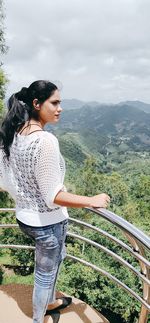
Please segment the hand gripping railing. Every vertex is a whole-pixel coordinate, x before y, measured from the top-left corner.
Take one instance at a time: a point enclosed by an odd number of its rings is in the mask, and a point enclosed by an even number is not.
[[[133,297],[141,303],[141,310],[139,316],[138,323],[147,323],[148,319],[148,314],[150,311],[150,263],[146,256],[146,249],[149,253],[150,249],[150,238],[140,230],[130,223],[121,217],[112,212],[105,209],[89,208],[86,207],[87,210],[93,212],[102,217],[106,220],[110,222],[114,225],[120,228],[128,240],[130,244],[129,245],[118,239],[107,232],[103,230],[85,222],[73,218],[69,218],[69,221],[95,231],[107,238],[116,243],[120,246],[127,251],[139,261],[141,272],[135,268],[120,256],[116,254],[112,251],[102,245],[75,233],[68,232],[67,235],[74,238],[85,242],[108,254],[132,271],[132,272],[142,280],[143,284],[143,297],[140,296],[134,291],[114,276],[102,269],[93,264],[82,259],[68,254],[66,256],[74,261],[77,261],[85,265],[90,267],[110,279],[115,283],[125,290]],[[36,249],[32,246],[18,245],[7,245],[1,244],[0,248],[11,248]],[[1,224],[0,228],[7,228],[18,227],[18,224]],[[14,209],[2,208],[0,212],[10,211],[11,212],[16,210]]]

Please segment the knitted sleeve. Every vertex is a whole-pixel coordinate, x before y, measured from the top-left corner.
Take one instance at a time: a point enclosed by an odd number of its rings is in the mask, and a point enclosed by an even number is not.
[[[58,141],[56,137],[47,135],[43,139],[39,149],[37,157],[37,161],[35,169],[35,174],[38,185],[43,198],[48,207],[53,207],[57,205],[58,206],[54,201],[55,197],[60,190],[65,190],[65,188],[62,181],[60,167],[60,159],[59,161],[60,154]]]

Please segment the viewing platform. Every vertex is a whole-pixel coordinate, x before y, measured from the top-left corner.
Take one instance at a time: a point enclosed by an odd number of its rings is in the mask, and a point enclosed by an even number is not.
[[[134,286],[129,286],[124,282],[113,274],[107,271],[96,264],[91,263],[83,258],[71,254],[67,254],[67,258],[74,262],[77,262],[92,269],[94,274],[96,272],[105,277],[127,293],[139,303],[138,318],[133,322],[140,323],[148,323],[150,310],[150,254],[150,237],[123,218],[108,210],[102,209],[84,208],[87,210],[94,213],[98,216],[104,219],[120,230],[127,240],[122,240],[101,228],[81,220],[73,218],[69,218],[69,223],[73,224],[73,227],[78,225],[94,232],[115,244],[121,249],[129,253],[136,260],[132,263],[128,262],[124,257],[123,253],[119,255],[110,248],[109,244],[106,246],[91,239],[76,233],[68,231],[67,234],[72,244],[75,239],[84,243],[84,248],[89,245],[97,249],[97,251],[102,251],[113,259],[135,275],[139,280],[141,284],[140,290],[135,291]],[[33,286],[31,285],[19,284],[6,284],[0,285],[0,302],[1,306],[0,323],[27,323],[32,322],[32,296]],[[60,312],[61,313],[59,323],[112,323],[111,318],[107,319],[100,313],[83,301],[71,296],[74,302],[71,305]],[[9,248],[18,249],[28,249],[35,250],[35,246],[29,245],[0,244],[1,249]],[[12,224],[0,224],[0,228],[18,228],[18,224]],[[53,323],[52,317],[46,315],[44,323]],[[15,209],[1,208],[0,212],[15,212]],[[60,292],[58,292],[57,296],[67,294]],[[118,319],[115,323],[120,322]],[[101,293],[100,288],[98,293]]]
[[[1,309],[0,314],[0,323],[32,323],[32,294],[33,288],[31,285],[17,284],[11,284],[7,285],[0,285],[0,305]],[[73,302],[69,307],[64,309],[60,311],[60,317],[59,322],[62,323],[109,323],[109,321],[102,315],[84,302],[74,297],[72,298]],[[46,316],[43,323],[52,323],[53,321],[51,316]],[[57,292],[57,297],[68,296],[67,294],[63,293]]]

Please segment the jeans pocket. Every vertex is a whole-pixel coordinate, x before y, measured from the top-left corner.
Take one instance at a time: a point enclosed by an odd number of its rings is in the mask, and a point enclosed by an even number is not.
[[[62,230],[62,234],[65,238],[67,233],[68,227],[68,222],[66,219],[63,224]]]
[[[47,234],[43,235],[41,237],[41,235],[35,238],[36,243],[38,243],[38,245],[42,245],[40,246],[45,248],[46,247],[48,249],[55,248],[59,246],[57,238],[53,235],[55,234]]]

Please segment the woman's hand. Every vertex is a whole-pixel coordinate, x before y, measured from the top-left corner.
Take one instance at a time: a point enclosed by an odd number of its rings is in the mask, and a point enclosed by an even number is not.
[[[96,208],[107,208],[107,207],[110,202],[110,198],[107,194],[103,193],[101,194],[96,195],[92,197],[91,198],[91,207]]]

